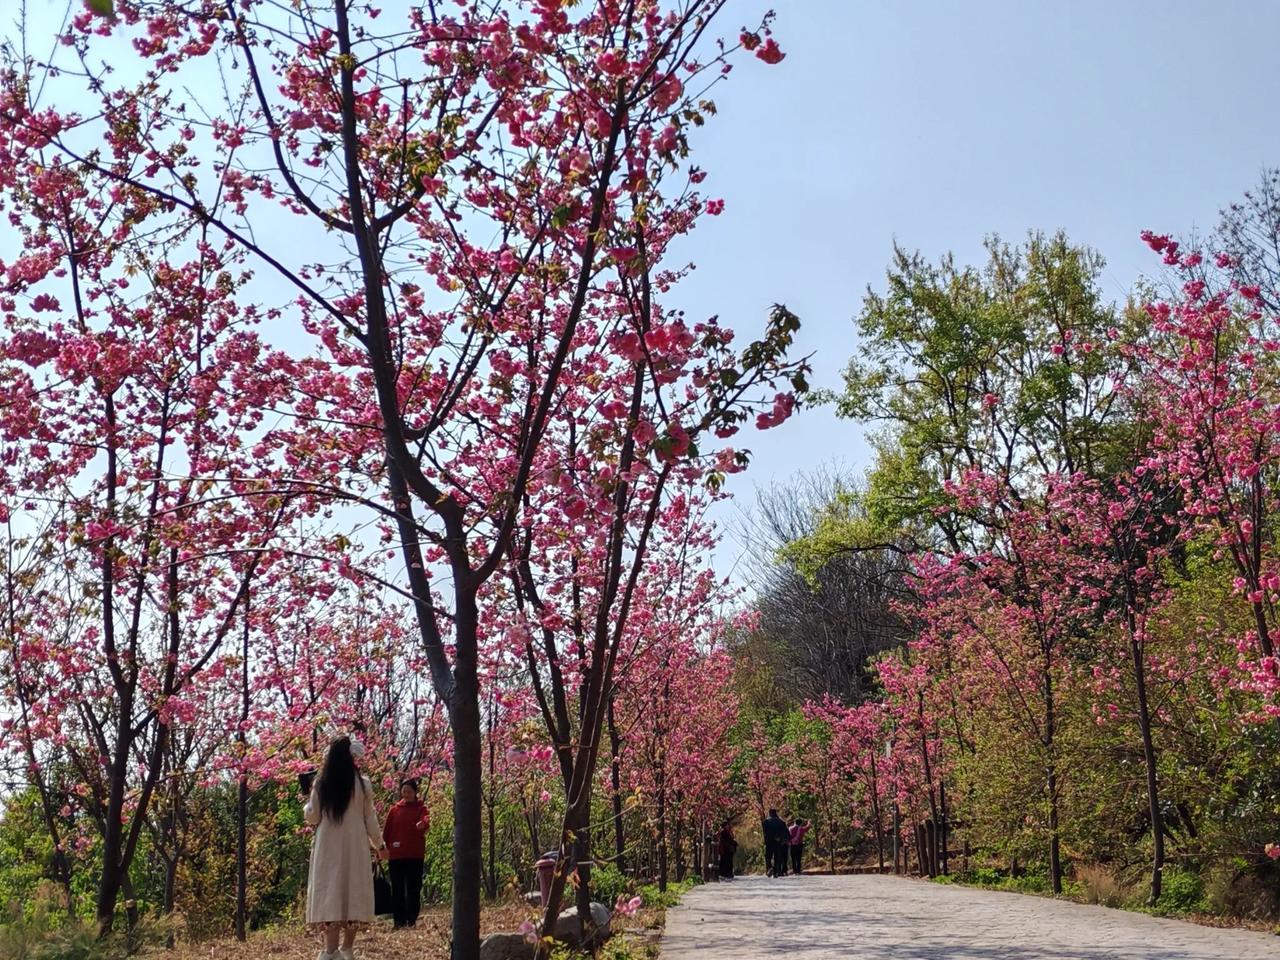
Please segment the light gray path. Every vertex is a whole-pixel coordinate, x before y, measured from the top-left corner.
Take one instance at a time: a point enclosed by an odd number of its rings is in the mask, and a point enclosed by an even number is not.
[[[1043,898],[880,876],[793,876],[774,880],[752,876],[698,887],[686,895],[680,906],[668,911],[661,960],[980,960],[1275,960],[1280,960],[1280,937],[1246,931],[1213,929],[1185,922]]]

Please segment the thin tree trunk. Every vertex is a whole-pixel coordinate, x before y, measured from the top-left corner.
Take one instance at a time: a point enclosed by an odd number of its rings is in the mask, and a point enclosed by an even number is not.
[[[1132,623],[1129,630],[1130,648],[1138,699],[1138,718],[1146,770],[1146,780],[1153,845],[1152,867],[1149,902],[1153,904],[1160,898],[1162,887],[1162,873],[1165,855],[1164,846],[1164,824],[1160,807],[1155,750],[1152,735],[1145,671],[1145,654]]]
[[[494,720],[491,712],[488,723],[489,742],[488,749],[488,788],[486,792],[488,843],[488,864],[486,882],[486,892],[488,899],[493,900],[497,897],[496,848],[496,820],[495,803],[496,745],[494,735]]]
[[[901,817],[899,804],[895,800],[892,811],[892,834],[893,874],[898,875],[902,872],[901,839]]]
[[[879,803],[878,792],[878,778],[875,755],[876,751],[873,745],[870,754],[870,773],[871,777],[870,790],[870,797],[875,829],[878,864],[878,872],[882,875],[885,871],[885,862],[882,815]]]
[[[479,952],[482,875],[483,746],[478,705],[477,641],[478,618],[474,591],[465,588],[456,595],[454,697],[448,708],[454,741],[454,861],[452,875],[452,960],[478,960]]]
[[[247,778],[243,774],[239,777],[237,808],[236,875],[235,938],[243,943],[247,938],[247,834],[248,788]]]
[[[239,777],[237,805],[236,874],[236,901],[234,927],[236,939],[242,943],[247,939],[248,926],[247,917],[247,852],[248,788],[247,776],[243,771]],[[246,596],[242,637],[241,706],[240,721],[237,739],[240,746],[242,763],[247,749],[246,730],[250,709],[249,676],[249,642],[250,626],[248,597]]]
[[[941,818],[939,824],[940,866],[940,873],[945,876],[949,874],[948,839],[948,810],[945,787],[945,779],[940,779],[939,786],[940,808]]]
[[[658,841],[658,886],[660,891],[666,892],[668,884],[668,845],[666,816],[667,812],[665,778],[661,770],[658,773],[657,807]]]
[[[1049,869],[1052,893],[1059,895],[1063,892],[1062,880],[1063,876],[1060,851],[1060,833],[1057,774],[1054,747],[1056,728],[1055,700],[1048,652],[1046,651],[1043,677],[1044,719],[1044,746],[1046,753],[1046,788],[1048,796],[1050,841],[1049,848]]]
[[[619,872],[625,875],[626,871],[625,860],[625,840],[623,818],[623,806],[620,779],[620,737],[618,733],[615,717],[614,698],[611,693],[607,705],[607,722],[610,745],[611,767],[611,797],[613,813],[614,839],[614,862]]]

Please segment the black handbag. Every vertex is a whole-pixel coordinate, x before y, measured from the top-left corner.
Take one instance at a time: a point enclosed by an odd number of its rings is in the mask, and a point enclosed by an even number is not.
[[[375,915],[389,915],[394,912],[392,890],[386,871],[380,862],[376,862],[373,866],[374,900],[374,909]]]

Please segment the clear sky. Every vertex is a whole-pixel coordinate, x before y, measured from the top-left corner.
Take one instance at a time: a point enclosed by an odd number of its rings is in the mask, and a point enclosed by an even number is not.
[[[1144,227],[1179,234],[1212,229],[1219,209],[1255,183],[1264,166],[1280,164],[1276,46],[1280,33],[1280,0],[1072,0],[1054,3],[1043,0],[732,0],[716,33],[733,35],[772,3],[777,9],[776,36],[788,57],[774,67],[746,57],[713,93],[721,114],[694,137],[694,161],[710,171],[705,190],[728,201],[724,215],[705,219],[680,250],[699,267],[668,299],[696,320],[716,313],[745,336],[759,332],[770,304],[783,301],[804,319],[799,348],[814,355],[815,384],[832,387],[854,347],[853,319],[868,284],[880,285],[894,240],[934,258],[951,249],[962,263],[980,262],[986,234],[1018,241],[1029,229],[1060,229],[1106,256],[1105,293],[1121,300],[1139,275],[1159,265],[1137,236]],[[835,463],[856,475],[869,464],[862,428],[816,408],[766,434],[749,434],[753,468],[730,485],[744,507],[754,499],[754,488]],[[64,0],[29,0],[37,31],[52,36],[65,10]],[[720,573],[731,574],[742,548],[730,536],[715,558]],[[17,16],[18,0],[0,0],[0,36]],[[717,512],[731,522],[734,506]]]
[[[868,283],[880,286],[894,240],[934,258],[951,249],[965,263],[981,262],[983,236],[994,232],[1015,241],[1030,229],[1063,230],[1106,256],[1105,293],[1121,301],[1137,277],[1160,266],[1137,236],[1144,227],[1180,234],[1212,229],[1219,209],[1255,184],[1263,167],[1280,164],[1280,84],[1276,64],[1280,4],[1270,0],[1213,3],[1080,0],[1069,2],[867,2],[863,0],[777,0],[776,37],[788,56],[777,67],[744,61],[713,95],[722,112],[695,144],[698,162],[711,171],[706,188],[728,201],[724,215],[701,224],[684,251],[699,267],[675,296],[693,318],[715,313],[744,332],[757,330],[770,303],[783,301],[803,318],[802,350],[813,353],[817,385],[833,386],[854,345],[853,318]],[[818,408],[766,434],[751,436],[754,464],[732,487],[745,506],[758,486],[837,461],[856,474],[869,464],[862,429]],[[729,574],[741,549],[730,540],[717,555],[717,568]],[[725,13],[735,27],[760,5],[740,0]]]

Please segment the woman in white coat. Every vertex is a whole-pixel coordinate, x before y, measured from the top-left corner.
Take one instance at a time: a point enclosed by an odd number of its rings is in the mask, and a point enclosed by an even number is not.
[[[363,746],[346,735],[333,741],[304,808],[305,822],[316,827],[312,845],[307,892],[306,923],[309,930],[323,932],[325,944],[318,960],[353,960],[353,947],[356,933],[374,921],[374,896],[370,848],[376,849],[380,859],[386,858],[386,850],[374,805],[371,784],[356,768],[356,761],[363,753]]]

